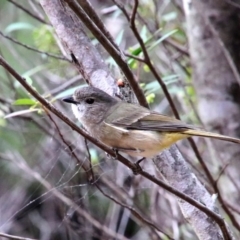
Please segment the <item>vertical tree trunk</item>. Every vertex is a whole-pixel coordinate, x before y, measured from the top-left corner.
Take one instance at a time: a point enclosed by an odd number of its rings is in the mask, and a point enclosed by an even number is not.
[[[240,14],[239,10],[225,1],[217,0],[207,0],[203,1],[194,1],[190,2],[184,1],[184,5],[186,16],[190,52],[193,69],[193,75],[194,83],[198,99],[198,111],[201,119],[208,130],[230,136],[240,138],[240,82],[239,78],[240,60],[240,20],[239,22]],[[219,157],[223,160],[225,164],[230,163],[226,170],[235,180],[240,185],[240,147],[239,145],[221,141],[213,141]],[[232,193],[228,185],[226,189],[228,193]]]

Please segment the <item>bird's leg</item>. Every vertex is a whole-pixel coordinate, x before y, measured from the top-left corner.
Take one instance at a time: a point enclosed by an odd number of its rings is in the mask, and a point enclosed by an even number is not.
[[[144,157],[135,162],[136,165],[140,166],[140,163],[147,158]]]
[[[138,175],[141,171],[142,173],[142,169],[140,165],[141,162],[147,158],[144,157],[135,162],[135,168],[133,169],[132,170],[134,174],[134,175]]]
[[[117,160],[119,155],[119,150],[116,148],[112,148],[113,152],[114,150],[115,155],[114,159]]]
[[[134,175],[138,175],[141,171],[142,173],[142,169],[140,165],[141,162],[147,158],[144,157],[140,159],[134,163],[135,167],[132,168],[132,170]],[[119,150],[123,150],[127,151],[125,150],[129,151],[132,150],[132,149],[120,148],[122,149],[116,148],[112,148],[113,152],[114,150],[115,155],[114,159],[117,160],[119,155]],[[135,149],[133,149],[133,150],[135,151]]]

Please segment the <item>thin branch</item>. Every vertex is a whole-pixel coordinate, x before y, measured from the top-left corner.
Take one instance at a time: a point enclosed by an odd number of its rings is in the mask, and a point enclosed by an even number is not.
[[[36,240],[38,239],[27,238],[14,235],[11,235],[0,232],[0,236],[6,238],[14,240]]]
[[[226,202],[228,203],[226,203],[228,207],[232,209],[232,211],[236,212],[239,216],[240,214],[240,209],[236,207],[238,206],[234,205],[231,205],[233,204]]]
[[[135,20],[136,16],[130,18],[126,10],[122,4],[115,0],[112,0],[121,10],[125,16],[126,18],[130,23],[130,27],[134,27],[132,29],[135,36],[139,42],[145,57],[142,62],[146,63],[148,65],[153,73],[153,74],[159,82],[162,82],[160,84],[168,100],[171,107],[175,105],[172,103],[171,105],[172,100],[171,99],[170,94],[167,93],[167,88],[165,85],[165,84],[156,72],[153,66],[152,65],[146,49],[145,50],[145,45],[140,36],[136,28],[135,24]],[[171,45],[173,47],[174,47],[182,53],[189,56],[189,53],[184,49],[176,44],[176,43],[169,39],[165,39],[165,41]],[[152,34],[154,34],[150,29],[146,21],[140,15],[137,11],[138,1],[136,1],[135,3],[135,7],[133,7],[133,11],[135,11],[135,14],[133,15],[138,15],[138,16],[144,23]],[[173,114],[178,118],[179,118],[178,114]],[[143,59],[139,59],[140,62]],[[150,68],[149,64],[149,61],[151,66]],[[172,107],[173,113],[175,107],[173,109]]]
[[[154,16],[155,28],[158,29],[160,28],[160,24],[158,20],[158,14],[161,15],[163,14],[163,10],[160,11],[160,13],[159,13],[159,9],[158,5],[159,1],[155,0],[153,0],[154,6]],[[166,7],[166,4],[165,5]]]
[[[71,63],[71,60],[68,59],[63,56],[59,56],[54,54],[42,51],[41,51],[37,49],[22,43],[13,38],[6,35],[2,32],[0,30],[0,35],[5,38],[29,50],[31,50],[38,53],[43,54],[47,55],[46,56],[61,60],[66,61]]]
[[[111,35],[107,29],[105,27],[102,21],[98,16],[96,13],[96,12],[92,7],[91,3],[87,0],[76,0],[89,17],[91,16],[91,19],[94,23],[104,35],[108,38],[111,43],[119,52],[121,51],[117,44],[114,41]]]
[[[12,0],[7,0],[10,2],[14,5],[20,9],[25,12],[32,17],[37,20],[44,24],[49,25],[49,23],[45,21],[45,20],[34,14],[32,12],[25,8],[21,5]]]
[[[125,203],[131,203],[133,202],[133,198],[134,194],[131,194],[130,196],[129,192],[124,191],[120,186],[115,184],[111,179],[106,177],[101,177],[103,178],[99,179],[101,184],[103,184],[105,188],[106,187],[112,192],[113,192],[115,196],[116,196],[122,201]],[[134,210],[136,209],[141,216],[147,218],[152,217],[151,215],[146,216],[145,209],[141,208],[136,202],[134,205]],[[152,221],[155,226],[158,223]],[[142,182],[140,178],[139,179],[139,183],[140,181]]]
[[[230,162],[226,163],[224,167],[221,168],[220,172],[215,180],[214,186],[215,185],[217,185],[219,181],[219,180],[223,174],[224,174],[226,169],[230,164]]]
[[[120,202],[115,198],[104,192],[101,187],[97,184],[95,184],[95,185],[100,192],[105,196],[114,202],[122,207],[127,209],[138,219],[143,223],[144,223],[149,226],[158,231],[163,233],[164,234],[171,240],[174,240],[169,235],[163,232],[163,230],[159,229],[156,225],[149,220],[148,220],[139,213],[132,207],[126,204]]]
[[[130,54],[126,52],[124,52],[124,55],[128,57],[136,60],[140,62],[145,63],[145,60],[141,58],[134,55]]]
[[[81,166],[84,170],[88,177],[88,179],[91,183],[92,179],[92,177],[90,175],[88,170],[84,164],[82,164],[82,162],[77,156],[74,152],[74,150],[70,144],[66,141],[58,126],[54,120],[51,115],[46,108],[42,108],[46,111],[45,112],[49,118],[50,120],[54,125],[63,143],[68,147],[69,151],[72,156],[73,157],[75,158],[77,162],[81,164]]]
[[[92,167],[92,163],[91,156],[89,148],[87,139],[85,138],[84,137],[85,146],[87,150],[89,165],[90,165],[90,169],[91,179],[89,177],[89,180],[90,182],[94,182],[95,180],[94,172]]]
[[[138,0],[133,1],[135,2],[130,19],[130,26],[141,47],[145,59],[145,63],[146,63],[156,79],[159,83],[167,99],[174,114],[176,118],[180,119],[178,112],[176,108],[164,82],[161,78],[156,71],[156,70],[153,65],[149,56],[143,40],[142,39],[136,27],[135,20],[137,10],[138,6]]]
[[[187,56],[188,57],[189,57],[189,53],[187,49],[184,47],[180,45],[171,39],[169,38],[165,39],[164,38],[163,44],[165,43],[174,48],[181,53]],[[154,30],[151,29],[148,23],[145,18],[143,18],[137,11],[137,16],[140,21],[145,25],[150,33],[154,36],[154,31],[160,30],[157,28]],[[159,32],[155,38],[158,39],[162,37],[162,36]]]
[[[60,83],[62,84],[57,87],[51,90],[46,92],[45,94],[47,94],[56,95],[62,91],[67,89],[67,88],[71,86],[75,83],[80,80],[82,80],[82,76],[80,75],[76,75],[78,76],[75,76],[72,78],[68,80],[67,79],[65,83]]]
[[[128,21],[130,22],[130,18],[128,13],[127,12],[127,11],[124,7],[122,3],[117,1],[118,0],[112,0],[112,3],[113,1],[116,5],[122,12],[125,16]]]
[[[169,45],[174,48],[181,53],[187,56],[188,57],[189,57],[189,53],[186,47],[182,46],[173,40],[171,39],[165,39],[163,43],[165,42]]]
[[[184,47],[183,47],[171,39],[168,39],[168,38],[163,41],[164,44],[165,42],[169,45],[174,48],[181,53],[189,57],[189,53],[187,49]],[[116,0],[112,0],[115,4],[122,12],[128,21],[130,22],[130,18],[128,13],[123,4],[119,2]],[[137,12],[137,16],[142,23],[146,26],[149,32],[153,35],[154,35],[154,32],[150,27],[146,20]],[[160,38],[163,36],[160,34],[158,34],[157,37]],[[159,28],[155,29],[158,30],[158,29]]]

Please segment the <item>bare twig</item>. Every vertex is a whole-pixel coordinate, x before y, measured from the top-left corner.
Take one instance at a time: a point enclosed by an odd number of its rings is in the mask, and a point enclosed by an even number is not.
[[[109,40],[114,47],[120,52],[121,52],[120,48],[118,46],[114,41],[111,35],[107,29],[105,27],[102,21],[98,16],[95,11],[92,7],[91,3],[87,0],[77,0],[77,1],[82,8],[86,13],[89,16],[91,16],[91,19],[96,25],[99,29]]]
[[[66,89],[78,81],[82,79],[82,76],[80,75],[76,75],[78,76],[75,76],[72,78],[68,80],[67,79],[65,83],[63,83],[57,87],[45,93],[46,94],[56,95],[60,92]]]
[[[165,233],[160,229],[153,223],[149,220],[148,220],[139,213],[132,207],[128,205],[118,201],[117,199],[111,196],[102,190],[102,188],[97,184],[95,184],[95,185],[102,194],[117,204],[127,209],[138,219],[142,222],[148,225],[158,231],[161,232],[166,235],[169,239],[173,240],[169,235]]]
[[[37,240],[35,239],[22,237],[14,235],[11,235],[0,232],[0,236],[8,239],[17,240]]]
[[[59,56],[54,54],[42,51],[41,51],[37,49],[22,43],[16,40],[11,37],[7,36],[2,32],[0,30],[0,35],[5,38],[29,50],[31,50],[38,53],[43,54],[47,55],[46,56],[61,60],[69,62],[70,62],[72,61],[68,59],[63,56]]]
[[[21,5],[12,0],[7,0],[10,2],[20,9],[25,12],[32,17],[44,24],[50,25],[49,24],[49,23],[45,21],[45,20],[34,14],[32,12],[25,8]]]
[[[141,58],[134,55],[130,54],[126,52],[124,52],[124,55],[128,57],[136,60],[140,62],[145,63],[145,60]]]
[[[130,18],[128,12],[127,11],[121,2],[119,2],[116,0],[112,0],[112,2],[114,2],[122,12],[125,16],[128,21],[130,22]]]
[[[95,181],[94,172],[92,166],[91,155],[89,149],[88,142],[86,138],[84,138],[85,146],[87,150],[89,164],[90,166],[91,179],[89,179],[90,182],[94,182]]]
[[[235,205],[233,205],[227,202],[226,204],[231,210],[235,212],[239,215],[240,215],[240,209],[236,207],[239,207]]]
[[[146,48],[144,42],[141,37],[136,27],[135,20],[137,10],[138,6],[138,0],[133,1],[135,2],[130,19],[130,26],[141,47],[144,57],[146,63],[156,79],[159,83],[162,88],[165,95],[169,103],[174,114],[178,119],[180,118],[177,110],[170,95],[164,82],[158,74],[152,63]]]
[[[85,172],[88,176],[89,181],[92,181],[92,177],[89,174],[89,172],[85,165],[84,166],[83,161],[80,160],[74,152],[74,150],[70,144],[66,141],[58,126],[51,115],[48,111],[47,109],[43,108],[45,111],[47,115],[51,121],[54,125],[63,143],[68,147],[69,151],[73,157],[77,160],[77,162],[81,164],[81,166],[85,171]]]

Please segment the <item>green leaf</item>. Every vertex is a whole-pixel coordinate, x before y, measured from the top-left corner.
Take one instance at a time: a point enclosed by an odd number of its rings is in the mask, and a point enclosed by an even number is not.
[[[146,99],[149,104],[153,103],[155,99],[155,94],[154,93],[150,93],[150,94],[146,96]]]
[[[146,96],[147,95],[148,95],[155,92],[158,92],[160,88],[160,86],[158,82],[159,81],[154,80],[156,81],[153,81],[149,83],[147,83],[143,88]]]
[[[44,25],[40,25],[37,29],[36,27],[32,33],[35,45],[38,49],[42,51],[54,53],[58,54],[60,53],[59,48],[56,43],[56,39],[54,37],[54,31],[52,27]]]
[[[134,46],[129,48],[129,52],[133,55],[138,56],[142,51],[141,46],[140,48],[139,44],[138,44]],[[158,29],[151,37],[145,39],[144,42],[145,45],[149,44],[160,31],[162,31],[162,28]],[[145,35],[144,31],[142,34],[144,33]]]
[[[169,84],[175,82],[179,79],[179,75],[175,74],[171,74],[173,75],[170,75],[162,77],[163,81],[167,84]]]
[[[147,35],[147,27],[144,25],[142,28],[141,33],[140,31],[140,35],[143,41],[146,42],[148,40]]]
[[[28,23],[22,22],[15,22],[17,23],[13,23],[9,25],[8,26],[5,30],[5,33],[9,33],[14,31],[26,29],[29,30],[33,30],[34,28],[34,26]]]
[[[129,59],[128,64],[131,69],[137,69],[138,63],[135,59]]]
[[[178,15],[176,11],[174,11],[169,13],[168,13],[162,16],[162,20],[166,22],[168,22],[176,19]]]
[[[150,70],[148,66],[149,65],[144,64],[143,69],[145,72],[150,72]]]
[[[0,127],[5,127],[6,125],[6,120],[0,117]]]
[[[96,149],[90,148],[90,152],[91,160],[92,165],[96,165],[99,164],[99,160]]]
[[[174,34],[178,31],[178,29],[174,29],[176,30],[173,30],[168,33],[164,35],[150,46],[148,49],[149,50],[151,50],[155,47],[160,43],[162,42],[167,38]]]
[[[118,46],[121,44],[123,38],[124,30],[125,29],[122,29],[116,38],[115,41]]]
[[[26,76],[25,79],[27,83],[28,83],[31,87],[33,82],[32,79],[28,76]]]
[[[24,98],[25,99],[17,99],[14,103],[13,101],[13,105],[34,105],[38,102],[36,100]]]
[[[135,56],[138,56],[142,51],[141,47],[139,46],[135,48],[129,48],[130,53]]]

